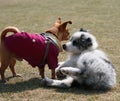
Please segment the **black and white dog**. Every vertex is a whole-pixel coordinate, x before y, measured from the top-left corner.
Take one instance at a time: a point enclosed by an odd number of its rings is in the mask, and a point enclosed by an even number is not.
[[[116,75],[115,70],[112,64],[103,51],[97,49],[98,45],[98,44],[95,37],[84,29],[80,29],[80,31],[74,33],[70,40],[70,41],[63,45],[63,49],[66,51],[71,53],[70,57],[64,62],[59,65],[57,69],[56,67],[56,74],[59,76],[61,74],[66,76],[67,77],[61,80],[55,80],[47,78],[42,79],[42,83],[46,84],[46,86],[52,86],[64,88],[68,88],[71,87],[72,83],[76,81],[78,84],[83,85],[84,85],[93,89],[110,89],[115,86],[116,82]]]

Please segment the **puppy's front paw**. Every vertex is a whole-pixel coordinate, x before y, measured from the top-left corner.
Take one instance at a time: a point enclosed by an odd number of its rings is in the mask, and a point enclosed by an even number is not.
[[[63,73],[64,75],[68,75],[69,73],[65,68],[61,68],[60,70],[62,74]]]
[[[65,62],[63,61],[64,62],[60,62],[59,61],[58,66],[63,64]]]
[[[65,76],[60,70],[57,72],[56,73],[57,79],[61,80],[65,78],[66,78],[66,74]]]

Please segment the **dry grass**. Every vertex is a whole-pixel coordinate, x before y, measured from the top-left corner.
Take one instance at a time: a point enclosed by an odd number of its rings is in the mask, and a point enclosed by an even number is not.
[[[76,31],[81,27],[83,27],[89,29],[91,33],[93,33],[97,38],[99,42],[100,46],[109,56],[115,66],[115,67],[117,74],[117,87],[114,89],[108,92],[100,91],[93,91],[87,90],[80,88],[61,89],[45,87],[45,88],[40,85],[40,80],[37,68],[33,68],[24,61],[22,63],[18,62],[16,66],[16,70],[17,72],[22,74],[24,76],[21,78],[11,78],[11,73],[8,68],[5,75],[9,78],[9,82],[6,84],[1,84],[0,82],[0,101],[102,101],[119,101],[120,97],[120,68],[119,70],[120,62],[120,33],[119,35],[120,29],[120,0],[0,0],[0,30],[7,26],[14,25],[12,26],[17,26],[19,29],[24,30],[30,32],[35,32],[39,33],[44,31],[51,26],[51,25],[59,16],[63,18],[64,22],[66,20],[71,20],[74,22],[73,23],[70,27],[71,34]],[[59,61],[65,60],[68,53],[62,52],[59,57]],[[49,78],[50,76],[50,72],[46,67],[46,74]]]

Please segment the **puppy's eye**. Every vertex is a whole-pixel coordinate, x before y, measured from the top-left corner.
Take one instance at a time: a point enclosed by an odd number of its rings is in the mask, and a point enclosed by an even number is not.
[[[78,44],[78,42],[74,40],[73,43],[74,46]]]

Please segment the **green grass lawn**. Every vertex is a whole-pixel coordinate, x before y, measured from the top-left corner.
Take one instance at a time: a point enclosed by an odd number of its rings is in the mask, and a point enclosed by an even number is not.
[[[9,69],[6,70],[6,77],[10,79],[9,80],[7,84],[4,84],[0,83],[0,101],[119,101],[120,99],[120,44],[120,0],[0,0],[0,30],[1,30],[5,27],[10,26],[14,26],[18,27],[21,31],[26,31],[36,33],[40,33],[51,27],[58,17],[61,17],[64,21],[68,20],[72,20],[73,24],[69,25],[71,34],[72,36],[72,33],[78,30],[82,27],[87,29],[96,36],[99,43],[99,48],[100,48],[106,52],[113,63],[115,67],[115,69],[117,73],[117,87],[112,90],[107,92],[101,91],[92,91],[85,89],[80,88],[60,89],[55,88],[43,87],[40,84],[40,79],[39,75],[38,70],[37,68],[33,68],[26,62],[25,61],[21,62],[17,62],[16,69],[18,73],[22,74],[22,78],[11,78],[11,73]],[[62,52],[59,56],[59,61],[63,61],[67,58],[67,54],[66,52]],[[49,78],[50,76],[50,70],[49,70],[46,65],[46,74]]]

